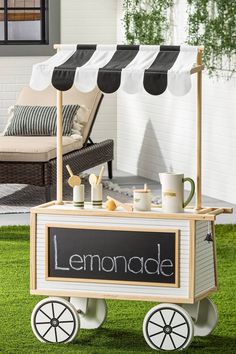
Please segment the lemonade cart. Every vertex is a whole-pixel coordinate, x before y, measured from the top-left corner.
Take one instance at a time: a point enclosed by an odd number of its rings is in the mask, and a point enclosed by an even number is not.
[[[201,118],[202,96],[202,48],[173,46],[137,46],[55,45],[59,52],[46,62],[34,66],[30,87],[43,90],[51,83],[57,90],[58,133],[57,138],[57,200],[32,208],[31,213],[31,236],[30,291],[32,295],[44,295],[48,297],[38,303],[32,313],[31,323],[34,334],[41,342],[64,343],[72,341],[77,335],[80,328],[93,329],[100,327],[105,322],[107,314],[106,299],[149,301],[157,303],[145,316],[143,324],[143,335],[148,345],[155,350],[180,350],[189,346],[194,336],[208,336],[216,326],[218,317],[216,307],[208,296],[217,290],[217,275],[215,229],[215,221],[218,214],[233,212],[230,208],[203,207],[201,201]],[[153,208],[148,212],[125,211],[121,208],[114,211],[108,211],[103,207],[94,209],[90,203],[85,203],[84,209],[78,209],[70,202],[63,201],[62,180],[62,107],[63,91],[71,88],[73,84],[81,91],[88,92],[97,85],[105,93],[115,92],[120,87],[130,94],[144,89],[151,94],[158,95],[164,92],[167,87],[173,94],[182,95],[190,91],[192,74],[197,74],[196,177],[196,206],[187,208],[181,213],[165,213],[159,208]]]

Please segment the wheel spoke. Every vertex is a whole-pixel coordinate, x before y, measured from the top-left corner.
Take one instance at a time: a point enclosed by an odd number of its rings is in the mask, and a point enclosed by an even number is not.
[[[173,312],[172,318],[171,319],[169,325],[170,326],[173,320],[176,313],[177,312]]]
[[[57,318],[58,321],[59,319],[62,315],[67,309],[66,307],[65,307]]]
[[[169,334],[172,344],[174,348],[175,350],[176,348],[176,346],[175,345],[172,337],[171,334]]]
[[[158,324],[153,322],[154,321],[149,321],[149,323],[150,323],[157,326],[161,328],[162,328],[164,327]]]
[[[161,310],[160,309],[160,313],[165,326],[167,325]]]
[[[167,334],[165,334],[161,343],[160,348],[161,349],[163,345],[166,338]]]
[[[56,327],[54,327],[55,336],[56,342],[57,343],[58,342],[57,333]]]
[[[40,307],[39,311],[41,311],[51,322],[51,319]]]
[[[57,326],[66,334],[67,334],[68,337],[71,335],[66,331],[59,325]]]
[[[178,335],[178,336],[183,338],[185,339],[188,338],[184,336],[179,334],[176,332],[172,331],[173,334]]]
[[[186,324],[186,322],[183,323],[178,325],[177,325],[171,328],[173,328],[174,329],[181,326]]]
[[[52,304],[52,310],[53,318],[55,318],[54,304],[52,301],[51,306]]]
[[[42,337],[44,338],[52,327],[53,326],[50,326],[47,331],[46,331]]]
[[[161,332],[158,332],[149,336],[150,337],[156,336],[157,335],[163,333],[163,331],[159,331]]]
[[[69,321],[59,321],[60,325],[62,323],[73,323],[75,321],[71,320]]]
[[[50,322],[36,322],[36,325],[43,324],[50,324]]]

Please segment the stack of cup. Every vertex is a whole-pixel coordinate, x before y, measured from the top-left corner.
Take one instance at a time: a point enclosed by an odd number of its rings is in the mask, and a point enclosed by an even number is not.
[[[73,187],[73,205],[76,207],[83,209],[84,207],[84,191],[85,193],[84,185],[82,184]]]
[[[95,174],[91,174],[89,177],[89,181],[91,185],[91,198],[92,206],[95,208],[102,208],[103,192],[102,178],[104,171],[104,167],[103,165],[98,178]]]
[[[81,184],[81,180],[79,176],[74,175],[69,165],[66,165],[66,167],[70,175],[70,177],[68,181],[69,185],[73,188],[73,202],[74,206],[82,209],[83,207],[84,209],[84,191],[85,189],[83,184]]]
[[[96,184],[91,186],[91,196],[92,206],[95,208],[102,208],[103,190],[103,186],[101,182],[100,184]]]

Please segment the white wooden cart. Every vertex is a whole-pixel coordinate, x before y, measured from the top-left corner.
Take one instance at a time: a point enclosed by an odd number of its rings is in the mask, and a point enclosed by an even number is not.
[[[62,111],[62,91],[57,91],[58,114],[57,179],[57,200],[31,209],[31,236],[30,247],[31,257],[30,294],[35,295],[44,295],[49,297],[39,302],[33,310],[31,323],[34,334],[42,342],[64,343],[72,341],[76,336],[80,328],[94,329],[100,327],[106,319],[107,311],[105,299],[152,301],[160,304],[154,306],[145,316],[143,324],[143,335],[148,345],[155,350],[179,350],[189,346],[194,336],[207,336],[215,327],[218,319],[216,305],[207,297],[218,289],[217,276],[215,231],[215,221],[218,214],[233,212],[230,208],[218,208],[202,207],[201,202],[201,91],[203,66],[201,62],[202,48],[199,48],[198,61],[190,72],[197,75],[197,144],[196,148],[197,166],[197,184],[196,207],[186,209],[185,213],[171,214],[163,214],[160,208],[154,208],[149,212],[126,212],[119,208],[115,211],[106,211],[105,206],[101,209],[93,209],[90,203],[86,203],[84,211],[76,209],[71,202],[62,202],[62,158],[61,139]]]

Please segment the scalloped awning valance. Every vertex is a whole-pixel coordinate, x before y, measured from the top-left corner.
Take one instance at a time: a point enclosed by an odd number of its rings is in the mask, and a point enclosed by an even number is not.
[[[38,90],[45,90],[51,83],[57,90],[64,91],[68,90],[74,85],[79,90],[83,92],[91,92],[97,85],[103,93],[115,93],[119,88],[130,94],[135,94],[144,90],[150,94],[155,95],[160,95],[168,88],[171,93],[177,96],[181,96],[187,94],[191,88],[191,70],[194,66],[197,60],[198,47],[188,46],[129,45],[79,45],[61,45],[59,51],[54,56],[43,62],[34,65],[30,83],[31,88]]]

